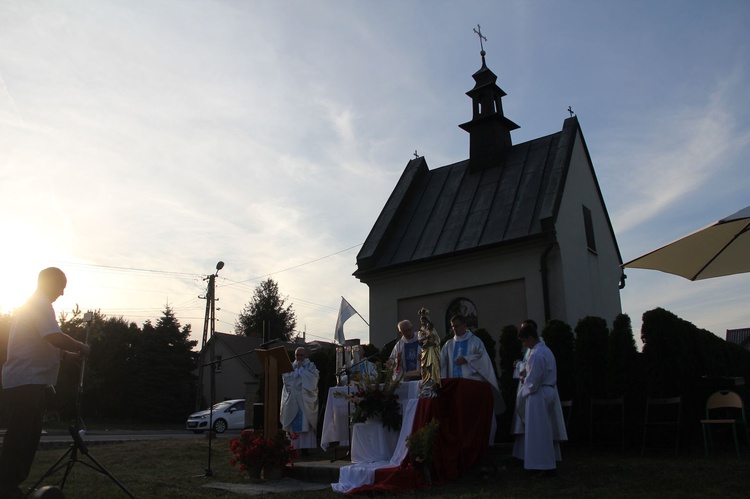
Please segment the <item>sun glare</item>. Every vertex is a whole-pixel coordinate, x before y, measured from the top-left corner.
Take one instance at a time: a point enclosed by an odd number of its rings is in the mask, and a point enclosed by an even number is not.
[[[5,246],[0,249],[0,273],[2,277],[0,283],[0,313],[8,313],[21,306],[35,290],[38,273],[43,268],[40,259]]]
[[[49,238],[39,236],[37,231],[27,229],[20,224],[0,224],[0,231],[4,234],[12,234],[11,240],[0,246],[0,313],[8,313],[24,304],[36,288],[37,278],[40,271],[46,267],[55,266],[55,262],[69,260],[55,248],[50,248],[50,242]]]

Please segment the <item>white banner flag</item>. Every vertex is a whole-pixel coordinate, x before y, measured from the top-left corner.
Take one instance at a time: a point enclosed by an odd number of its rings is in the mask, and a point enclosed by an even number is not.
[[[343,345],[345,341],[343,326],[346,321],[353,315],[357,314],[356,310],[342,297],[341,303],[335,330],[334,341],[339,344]]]

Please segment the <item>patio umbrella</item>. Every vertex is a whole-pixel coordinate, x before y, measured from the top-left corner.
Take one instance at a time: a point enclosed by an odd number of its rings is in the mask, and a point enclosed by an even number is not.
[[[740,273],[750,272],[750,205],[728,217],[624,264],[623,267],[653,269],[682,276],[692,281]]]

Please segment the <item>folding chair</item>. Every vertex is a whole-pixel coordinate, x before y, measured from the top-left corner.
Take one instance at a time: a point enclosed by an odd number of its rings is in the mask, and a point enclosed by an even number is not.
[[[649,430],[656,430],[656,434],[662,441],[669,435],[670,431],[674,431],[674,438],[675,442],[674,447],[676,454],[679,449],[681,418],[681,397],[661,398],[647,397],[643,430],[642,451],[643,456],[645,453],[649,434],[653,435],[653,431]],[[660,449],[664,449],[664,447],[653,446],[649,448]]]
[[[701,420],[704,442],[704,447],[707,457],[709,453],[709,442],[713,447],[712,436],[710,426],[731,427],[736,453],[739,458],[740,454],[737,432],[737,427],[741,423],[741,431],[745,435],[745,439],[750,447],[750,438],[747,433],[747,426],[743,402],[741,398],[737,393],[730,390],[720,390],[711,395],[707,400],[706,409],[706,419]]]
[[[594,433],[611,433],[616,432],[619,438],[623,452],[625,449],[625,427],[624,404],[624,396],[619,398],[601,399],[591,399],[589,428],[590,436],[590,447],[592,448],[594,444]]]

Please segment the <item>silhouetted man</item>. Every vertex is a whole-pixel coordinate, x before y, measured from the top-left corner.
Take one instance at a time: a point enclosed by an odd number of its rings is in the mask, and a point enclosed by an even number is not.
[[[90,347],[63,333],[58,325],[52,303],[63,294],[67,283],[66,275],[59,269],[53,267],[42,270],[39,275],[37,290],[20,310],[15,313],[9,335],[7,360],[2,369],[3,402],[9,413],[9,419],[0,457],[0,498],[24,497],[19,485],[28,477],[41,436],[42,421],[46,406],[46,393],[56,384],[61,360],[77,362],[90,353]]]

